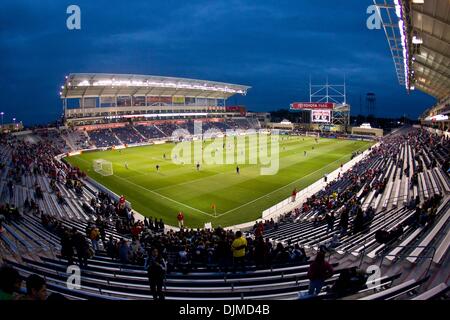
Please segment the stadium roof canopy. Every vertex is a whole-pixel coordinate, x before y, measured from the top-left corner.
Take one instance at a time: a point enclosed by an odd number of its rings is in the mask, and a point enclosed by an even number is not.
[[[440,100],[450,96],[450,1],[446,0],[374,0],[380,14],[394,61],[400,84],[404,84],[408,91],[416,88],[429,94]]]
[[[226,99],[235,94],[246,95],[247,91],[252,87],[211,81],[180,78],[144,75],[118,74],[88,73],[75,73],[67,76],[64,84],[61,88],[60,94],[61,98],[74,98],[108,96],[143,96],[147,95],[158,96],[183,96],[207,98],[218,99]]]

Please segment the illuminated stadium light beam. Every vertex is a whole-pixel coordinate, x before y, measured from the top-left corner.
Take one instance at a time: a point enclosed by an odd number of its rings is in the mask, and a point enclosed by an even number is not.
[[[223,92],[244,94],[246,90],[232,89],[226,86],[222,87],[218,86],[210,86],[206,84],[200,85],[191,84],[183,83],[161,82],[153,82],[137,80],[122,80],[107,79],[103,80],[98,80],[91,83],[89,80],[83,80],[76,85],[81,87],[88,86],[103,86],[132,87],[161,87],[165,88],[186,89],[192,89],[210,91],[218,91]]]
[[[396,69],[399,82],[405,86],[408,92],[411,88],[410,79],[411,79],[410,66],[409,39],[407,29],[407,18],[404,11],[402,0],[384,0],[377,3],[377,0],[374,0],[374,4],[377,6],[391,51]],[[386,16],[384,19],[381,13],[382,8],[386,11]],[[392,39],[395,43],[391,43]],[[394,22],[398,19],[397,23]]]

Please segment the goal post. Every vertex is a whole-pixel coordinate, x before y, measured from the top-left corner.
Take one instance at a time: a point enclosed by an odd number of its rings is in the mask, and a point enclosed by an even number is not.
[[[93,161],[93,167],[94,171],[98,173],[103,176],[108,176],[113,175],[113,170],[112,163],[109,161],[102,159],[97,159]]]

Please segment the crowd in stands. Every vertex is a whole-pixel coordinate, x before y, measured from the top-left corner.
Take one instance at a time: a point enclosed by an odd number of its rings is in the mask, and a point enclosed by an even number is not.
[[[249,265],[261,267],[305,262],[307,258],[304,249],[294,245],[284,245],[280,243],[275,246],[261,235],[255,238],[249,235],[245,237],[241,234],[219,228],[213,230],[201,229],[182,229],[178,231],[171,230],[165,233],[161,229],[151,228],[151,222],[145,219],[143,224],[133,224],[132,240],[129,244],[125,239],[117,241],[110,237],[106,245],[106,250],[111,258],[116,259],[123,263],[130,263],[142,265],[146,265],[148,259],[151,255],[152,250],[156,248],[167,262],[168,270],[176,270],[184,272],[188,272],[194,269],[205,266],[210,269],[226,271],[237,269],[236,254],[241,258],[238,266],[242,269]],[[244,248],[239,249],[233,248],[233,242],[237,239],[246,239],[238,241],[246,242]]]
[[[371,192],[375,190],[373,198],[383,193],[389,180],[387,175],[382,174],[387,169],[383,166],[370,166],[376,160],[385,162],[389,160],[400,167],[403,163],[400,159],[400,148],[407,142],[412,145],[416,155],[415,159],[419,163],[411,179],[411,188],[417,184],[417,173],[423,171],[424,167],[429,168],[440,166],[445,170],[448,166],[450,150],[450,140],[430,133],[425,130],[411,130],[405,134],[391,135],[384,138],[377,147],[373,147],[370,154],[345,173],[339,175],[337,179],[329,183],[319,192],[306,199],[301,206],[286,214],[281,216],[277,222],[271,226],[266,223],[255,226],[253,230],[255,234],[266,231],[274,231],[278,224],[291,223],[307,215],[316,227],[327,225],[326,232],[334,231],[336,218],[339,218],[338,232],[328,244],[330,249],[339,243],[339,239],[348,234],[354,235],[368,230],[370,224],[376,213],[374,208],[370,205],[364,208],[361,201]],[[414,215],[404,223],[389,232],[385,230],[378,230],[376,237],[379,243],[386,243],[400,238],[403,233],[403,228],[408,225],[424,226],[433,222],[437,208],[442,198],[440,193],[436,192],[421,202],[418,196],[409,200],[408,209],[415,210]],[[427,144],[432,145],[437,156],[429,158],[423,155]],[[409,176],[409,165],[399,174]],[[315,214],[306,215],[311,212]]]
[[[379,194],[384,192],[388,178],[382,174],[383,167],[368,166],[376,160],[398,160],[400,147],[407,141],[413,146],[419,164],[416,172],[438,165],[448,170],[449,140],[437,137],[423,130],[419,130],[405,135],[394,135],[384,138],[377,147],[373,147],[370,154],[352,168],[327,185],[319,192],[306,199],[303,204],[276,221],[272,219],[255,223],[251,233],[235,232],[221,228],[211,229],[194,229],[166,230],[162,219],[146,218],[142,221],[136,221],[124,198],[115,201],[107,193],[99,192],[88,202],[84,202],[82,207],[86,214],[96,217],[95,221],[89,221],[83,233],[75,227],[69,227],[64,222],[42,210],[33,199],[26,199],[22,211],[40,217],[43,226],[61,239],[61,255],[70,264],[77,262],[80,267],[87,267],[90,258],[100,251],[105,251],[110,258],[122,264],[132,264],[148,269],[150,289],[155,299],[163,299],[162,288],[165,274],[175,271],[185,273],[201,268],[225,272],[246,271],[249,267],[264,268],[306,263],[309,259],[303,247],[289,241],[274,243],[264,236],[268,230],[277,230],[280,224],[292,222],[310,212],[315,212],[311,219],[315,226],[327,225],[326,233],[334,231],[336,218],[339,218],[339,237],[364,232],[376,214],[372,207],[363,208],[360,200],[374,190]],[[2,166],[7,172],[7,189],[10,197],[14,196],[14,185],[25,176],[46,175],[50,180],[50,187],[60,203],[64,205],[64,197],[59,189],[61,185],[81,196],[85,187],[83,182],[84,174],[77,169],[53,158],[62,151],[60,147],[44,139],[34,144],[11,137],[7,139],[2,138],[0,142],[11,149],[11,164]],[[4,265],[0,270],[0,299],[45,300],[47,296],[44,279],[32,274],[26,281],[26,290],[22,289],[22,279],[14,269]],[[433,224],[436,211],[442,199],[441,194],[436,193],[422,202],[418,197],[408,203],[408,208],[415,210],[411,218],[393,230],[378,230],[375,236],[378,243],[388,243],[397,239],[402,235],[403,225],[425,226]],[[140,134],[155,132],[168,132],[181,126],[167,123],[149,130],[139,128],[130,136],[127,128],[90,131],[89,135],[99,147],[117,143],[113,132],[124,142],[142,141]],[[320,293],[325,282],[333,273],[333,267],[324,259],[328,247],[322,247],[307,271],[310,282],[309,295],[316,295]],[[340,294],[353,285],[358,286],[361,278],[353,268],[341,274],[332,289]],[[0,205],[0,232],[4,223],[20,219],[21,213],[13,205]],[[43,190],[37,182],[34,186],[36,199],[43,199]],[[429,159],[420,152],[425,148],[435,155]],[[243,126],[237,119],[227,126]],[[402,174],[409,175],[408,167]],[[186,128],[191,129],[190,124],[186,123]],[[359,279],[351,285],[352,279]]]
[[[49,300],[47,301],[56,300],[67,300],[64,296],[54,293],[49,294],[47,290],[45,279],[35,274],[32,274],[27,277],[25,281],[25,287],[23,287],[23,280],[18,271],[12,267],[7,265],[0,266],[0,301],[11,300],[40,301]]]
[[[194,120],[186,121],[168,122],[159,122],[156,124],[129,124],[122,127],[117,127],[92,130],[87,132],[90,138],[91,144],[100,147],[108,147],[124,144],[133,144],[145,142],[147,140],[159,139],[166,137],[171,137],[177,129],[181,134],[182,130],[188,131],[190,135],[194,134]],[[224,133],[227,130],[243,129],[243,130],[259,128],[260,126],[256,119],[237,118],[235,119],[229,119],[220,122],[212,121],[198,120],[202,122],[202,129],[203,133],[208,130],[214,129]]]
[[[120,143],[113,134],[110,129],[97,129],[88,132],[90,139],[91,143],[95,145],[96,147],[101,148],[115,146],[120,145]]]

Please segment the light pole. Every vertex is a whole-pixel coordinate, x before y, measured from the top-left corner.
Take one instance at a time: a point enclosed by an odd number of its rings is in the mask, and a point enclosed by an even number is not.
[[[3,127],[4,121],[3,123],[4,112],[0,112],[1,117],[2,127],[3,129]]]

